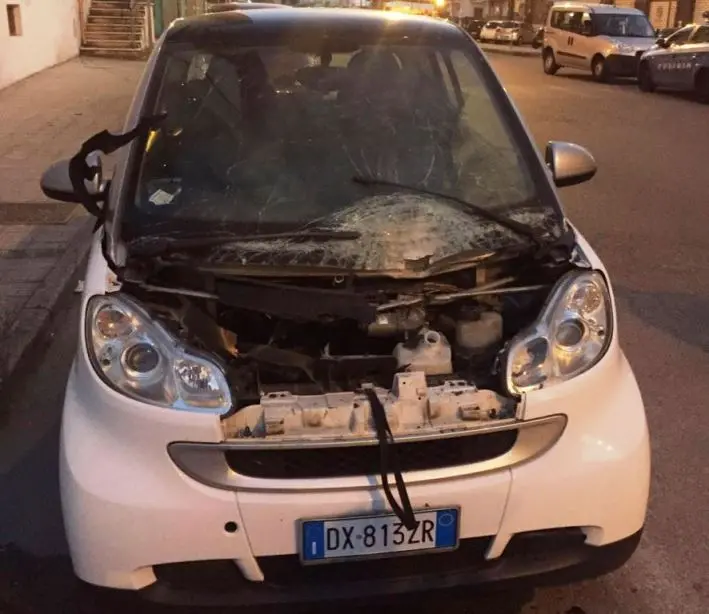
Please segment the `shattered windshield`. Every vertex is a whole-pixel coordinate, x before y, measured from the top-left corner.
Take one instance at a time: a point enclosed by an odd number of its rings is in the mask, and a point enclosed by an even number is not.
[[[541,205],[530,170],[467,50],[417,44],[361,45],[343,52],[309,53],[284,46],[208,48],[182,43],[166,50],[154,112],[167,114],[165,120],[149,137],[140,164],[136,191],[125,217],[136,237],[164,224],[192,229],[227,228],[242,234],[288,232],[307,227],[360,233],[359,240],[314,244],[274,240],[221,246],[210,259],[217,262],[329,265],[363,269],[402,268],[405,260],[426,257],[433,261],[466,250],[490,251],[521,242],[520,235],[434,196],[352,181],[357,177],[375,178],[453,196],[547,232],[559,230],[555,209]]]

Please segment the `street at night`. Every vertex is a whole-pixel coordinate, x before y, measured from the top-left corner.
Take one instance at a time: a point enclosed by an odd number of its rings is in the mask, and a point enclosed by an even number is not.
[[[539,590],[524,614],[705,614],[709,600],[708,488],[709,464],[707,397],[709,393],[709,259],[707,255],[709,110],[689,97],[640,93],[634,81],[598,85],[589,76],[563,69],[554,77],[543,74],[540,58],[492,55],[490,60],[542,151],[547,140],[572,141],[590,149],[600,167],[593,181],[560,191],[567,215],[597,251],[610,271],[618,304],[620,340],[634,368],[646,404],[652,440],[652,485],[649,515],[640,548],[624,568],[601,579],[566,588]],[[0,434],[0,545],[0,613],[5,614],[115,614],[126,612],[164,613],[163,608],[114,600],[99,603],[76,587],[63,536],[57,481],[58,429],[65,382],[77,339],[78,295],[71,296],[54,317],[50,338],[12,386],[10,399],[5,399]],[[448,611],[443,602],[432,611]],[[479,612],[471,601],[469,613]]]

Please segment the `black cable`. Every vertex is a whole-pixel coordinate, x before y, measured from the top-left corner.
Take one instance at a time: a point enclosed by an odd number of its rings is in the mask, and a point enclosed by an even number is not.
[[[393,511],[407,529],[414,531],[419,524],[415,517],[401,471],[397,448],[393,446],[394,438],[387,418],[385,409],[372,387],[364,389],[364,393],[369,402],[380,449],[380,472],[384,493]],[[395,479],[397,490],[401,504],[394,497],[389,484],[388,477],[390,467]]]

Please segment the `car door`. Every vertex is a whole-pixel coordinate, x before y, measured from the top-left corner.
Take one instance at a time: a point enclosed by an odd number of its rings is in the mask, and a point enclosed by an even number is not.
[[[700,65],[706,65],[706,56],[709,55],[709,25],[703,25],[696,28],[683,48],[678,57],[677,68],[677,88],[686,91],[692,91],[695,86],[696,75]]]
[[[573,53],[572,49],[574,32],[572,31],[573,25],[577,15],[580,24],[580,12],[567,9],[553,9],[550,19],[549,26],[545,31],[545,45],[551,47],[554,51],[557,64],[564,66],[575,66]]]
[[[562,59],[558,54],[562,50],[563,42],[566,38],[566,34],[561,27],[565,10],[559,9],[552,9],[550,13],[548,22],[545,28],[544,34],[543,45],[552,49],[556,58],[557,63],[563,64]]]
[[[592,57],[596,51],[596,46],[594,46],[592,18],[589,13],[585,12],[580,14],[579,18],[575,18],[571,25],[574,29],[571,48],[571,52],[578,67],[588,70],[591,66]]]
[[[654,53],[650,59],[650,67],[653,80],[656,85],[661,88],[672,89],[678,88],[681,81],[677,74],[676,66],[678,61],[678,56],[681,52],[683,46],[688,43],[690,37],[694,31],[695,26],[688,26],[679,30],[666,39],[665,48]]]
[[[568,11],[565,16],[564,29],[567,37],[564,51],[565,59],[564,63],[568,66],[578,68],[586,68],[584,50],[584,42],[585,38],[582,34],[582,24],[583,12],[579,11]]]

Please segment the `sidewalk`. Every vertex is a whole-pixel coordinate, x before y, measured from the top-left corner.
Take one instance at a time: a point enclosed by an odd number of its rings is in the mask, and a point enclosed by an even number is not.
[[[540,57],[541,51],[540,49],[533,49],[530,45],[516,46],[508,44],[504,44],[482,43],[478,41],[479,47],[486,53],[512,55],[512,56],[533,57]]]
[[[85,212],[81,206],[50,201],[40,192],[39,179],[45,168],[55,161],[73,155],[86,138],[105,128],[115,132],[120,130],[143,66],[141,62],[78,58],[0,90],[0,386],[11,381],[11,374],[31,352],[49,326],[51,312],[57,301],[74,284],[78,268],[86,255],[94,219]]]

